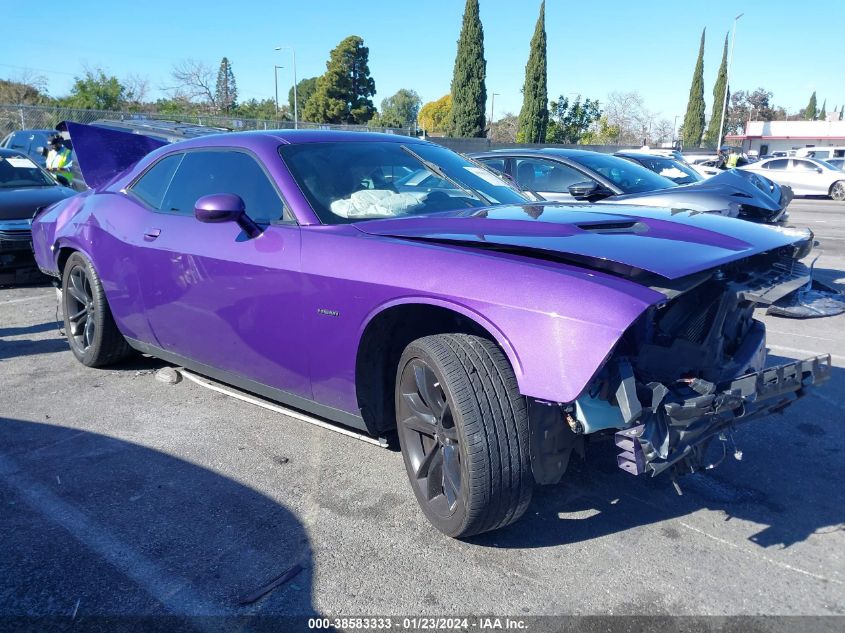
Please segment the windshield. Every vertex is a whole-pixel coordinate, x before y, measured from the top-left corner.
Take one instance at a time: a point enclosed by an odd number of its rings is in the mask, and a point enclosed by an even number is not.
[[[678,184],[689,184],[701,181],[702,179],[698,173],[689,166],[674,159],[658,156],[637,156],[635,160],[642,165],[651,171],[663,177],[668,178]]]
[[[278,149],[288,168],[322,222],[328,224],[348,223],[362,220],[398,216],[421,215],[451,210],[500,204],[523,204],[529,199],[496,174],[445,148],[409,139],[407,144],[392,142],[332,142],[283,145]]]
[[[28,158],[23,156],[0,156],[0,188],[42,187],[47,186],[56,186],[56,182],[39,167]]]
[[[656,174],[642,166],[612,155],[585,152],[577,155],[569,156],[570,159],[596,172],[614,184],[625,194],[634,193],[639,193],[675,187],[676,183],[669,179]]]

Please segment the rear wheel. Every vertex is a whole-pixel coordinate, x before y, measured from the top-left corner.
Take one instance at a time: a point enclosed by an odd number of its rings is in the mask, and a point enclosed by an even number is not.
[[[845,200],[845,181],[836,181],[831,187],[830,192],[830,196],[833,200],[840,201]]]
[[[72,352],[81,363],[89,367],[96,367],[111,364],[124,358],[131,353],[131,349],[116,326],[107,302],[100,279],[90,261],[80,252],[71,253],[65,265],[62,280],[62,298],[65,330]]]
[[[407,472],[419,504],[430,522],[442,532],[453,537],[463,537],[499,528],[516,521],[525,511],[531,499],[533,481],[530,469],[526,401],[519,393],[512,368],[501,350],[490,340],[465,334],[446,334],[425,337],[412,342],[402,355],[398,369],[395,396],[399,439]]]

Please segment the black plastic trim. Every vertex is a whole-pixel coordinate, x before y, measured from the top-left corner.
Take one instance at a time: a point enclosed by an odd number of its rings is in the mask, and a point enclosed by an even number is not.
[[[362,416],[323,405],[301,396],[266,385],[232,372],[213,367],[135,339],[126,337],[127,343],[139,352],[150,355],[180,366],[218,381],[223,382],[309,414],[317,416],[345,426],[351,427],[359,431],[369,432]]]

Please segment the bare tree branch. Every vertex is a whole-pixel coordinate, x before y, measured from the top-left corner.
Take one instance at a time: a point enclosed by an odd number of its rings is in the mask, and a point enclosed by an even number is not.
[[[164,90],[170,91],[174,99],[184,99],[203,104],[213,109],[217,106],[215,97],[216,75],[205,62],[194,60],[189,58],[174,65],[171,71],[174,86],[164,88]]]

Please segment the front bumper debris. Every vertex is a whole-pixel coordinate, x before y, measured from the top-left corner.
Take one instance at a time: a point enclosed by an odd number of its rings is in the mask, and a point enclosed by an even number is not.
[[[821,355],[743,375],[724,384],[717,385],[700,379],[685,380],[669,387],[659,383],[649,383],[652,393],[652,407],[643,410],[642,423],[615,433],[615,443],[622,451],[617,457],[618,467],[634,475],[649,473],[654,476],[673,466],[685,466],[693,472],[703,465],[703,454],[713,438],[736,424],[781,411],[795,400],[803,396],[805,387],[829,380],[831,373],[831,355]]]

